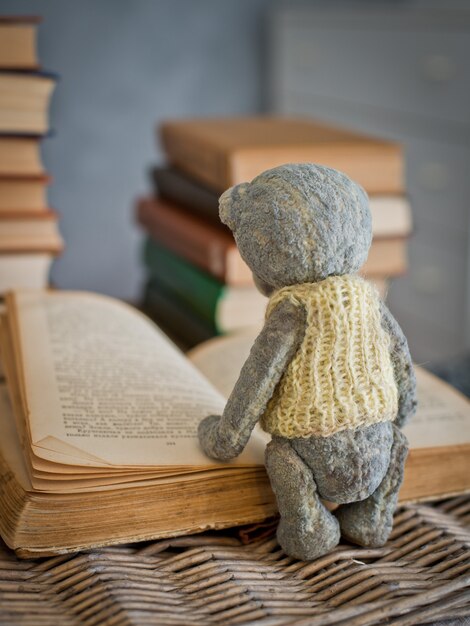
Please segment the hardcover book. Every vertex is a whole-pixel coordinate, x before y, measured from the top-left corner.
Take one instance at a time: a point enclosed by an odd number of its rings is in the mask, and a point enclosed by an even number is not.
[[[10,292],[6,299],[6,314],[0,325],[1,355],[8,383],[9,399],[3,390],[0,414],[0,533],[7,544],[24,556],[59,553],[89,547],[177,535],[262,520],[276,511],[263,466],[263,437],[256,432],[245,452],[235,461],[224,465],[208,459],[198,447],[196,432],[198,423],[206,414],[222,412],[225,400],[147,318],[129,306],[107,297],[85,293],[33,291]]]
[[[43,252],[31,252],[27,253],[0,253],[0,297],[13,288],[22,289],[42,289],[47,288],[50,269],[54,258],[51,253]]]
[[[44,288],[48,286],[48,275],[54,256],[63,250],[63,241],[58,230],[57,216],[49,207],[47,199],[47,189],[50,179],[43,165],[41,151],[41,140],[49,131],[49,105],[57,77],[40,69],[37,54],[37,26],[41,21],[41,17],[22,15],[0,16],[0,297],[11,288]]]
[[[0,69],[5,70],[35,70],[38,68],[37,49],[37,26],[42,19],[37,16],[22,16],[0,16]]]
[[[0,213],[0,252],[47,252],[57,254],[63,250],[63,241],[59,233],[57,216],[54,211],[49,210],[40,212],[36,211],[22,212]]]
[[[218,279],[227,284],[235,286],[245,286],[253,284],[252,273],[240,255],[230,231],[224,227],[206,221],[181,209],[178,205],[162,199],[143,198],[138,201],[136,209],[137,220],[147,231],[154,240],[211,274]]]
[[[45,174],[40,151],[40,136],[29,135],[21,136],[0,135],[0,176],[25,177],[37,177]]]
[[[201,269],[148,238],[144,245],[144,260],[148,276],[159,283],[180,302],[190,315],[201,319],[212,330],[211,335],[230,332],[254,325],[260,326],[263,322],[267,299],[254,286],[242,287],[230,287]]]
[[[0,215],[4,213],[19,212],[17,213],[35,211],[40,212],[47,209],[47,186],[50,181],[49,177],[44,174],[24,176],[22,175],[0,175]]]
[[[173,291],[168,290],[156,277],[148,279],[144,289],[142,306],[143,310],[179,348],[185,351],[213,337],[217,334],[213,325],[206,320],[195,314],[177,297]]]
[[[244,118],[229,118],[185,119],[164,122],[160,128],[160,138],[170,164],[210,187],[220,192],[235,184],[251,180],[263,171],[285,163],[313,162],[342,171],[365,188],[369,194],[400,194],[404,193],[403,152],[399,144],[304,119],[260,116]]]
[[[417,381],[418,411],[403,428],[408,439],[410,447],[405,469],[404,481],[398,497],[401,502],[421,501],[470,492],[470,401],[460,392],[422,367],[415,365]],[[239,372],[248,355],[257,333],[255,328],[237,334],[213,338],[192,349],[187,355],[190,360],[218,390],[224,397],[228,397],[238,377]]]
[[[155,167],[152,171],[152,177],[155,188],[155,194],[178,204],[200,216],[220,224],[219,211],[219,201],[220,193],[212,189],[172,167]],[[373,236],[377,238],[390,237],[402,237],[410,235],[412,230],[412,214],[410,204],[407,198],[402,195],[372,195],[369,199],[372,220]]]
[[[48,114],[49,104],[56,81],[56,77],[50,74],[42,73],[0,72],[0,133],[9,134],[43,134],[49,131],[49,121]]]
[[[137,202],[136,215],[138,221],[155,241],[210,274],[227,285],[240,287],[253,285],[252,273],[242,258],[231,233],[221,224],[217,224],[183,209],[175,203],[161,198],[142,198]],[[403,274],[407,268],[407,237],[376,238],[372,243],[367,260],[360,272],[367,277],[390,277]]]
[[[55,554],[93,547],[178,535],[260,521],[275,513],[275,503],[262,462],[266,436],[256,429],[242,455],[228,464],[209,460],[198,447],[196,428],[202,416],[223,412],[225,397],[142,314],[115,300],[94,294],[67,292],[21,291],[8,294],[0,328],[1,353],[9,389],[0,388],[0,535],[21,557]],[[469,491],[470,408],[465,398],[428,374],[419,375],[421,407],[406,431],[412,447],[400,496],[401,501],[417,500]],[[251,343],[229,336],[214,350],[213,342],[191,356],[203,371],[211,371],[213,381],[228,392],[242,362]]]

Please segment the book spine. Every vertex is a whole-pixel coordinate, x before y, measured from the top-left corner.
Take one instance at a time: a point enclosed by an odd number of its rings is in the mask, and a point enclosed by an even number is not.
[[[40,209],[30,208],[24,210],[12,209],[6,209],[0,208],[0,222],[13,222],[17,223],[22,221],[35,222],[41,223],[46,221],[58,222],[58,216],[57,212],[49,208]]]
[[[171,168],[155,168],[152,173],[153,182],[155,187],[155,195],[177,203],[206,219],[223,227],[220,220],[218,205],[219,194]]]
[[[217,309],[219,300],[223,294],[225,286],[219,281],[158,244],[147,238],[144,245],[144,261],[151,279],[156,279],[170,292],[175,294],[178,299],[213,327],[220,331],[217,318]]]
[[[7,254],[48,254],[56,256],[62,254],[64,247],[62,240],[58,241],[49,241],[39,242],[28,240],[20,243],[6,244],[0,241],[0,255]]]
[[[16,184],[16,183],[29,184],[27,183],[36,184],[49,185],[53,178],[49,175],[44,173],[32,174],[25,174],[17,173],[9,174],[0,173],[0,184],[9,184],[7,183]]]
[[[160,140],[169,162],[177,168],[212,188],[216,190],[225,189],[225,183],[228,179],[227,164],[223,154],[219,154],[213,146],[209,146],[201,137],[187,136],[183,129],[176,128],[170,123],[163,123],[160,128]]]
[[[366,277],[372,277],[389,278],[402,275],[406,272],[408,266],[407,259],[407,253],[406,238],[401,237],[399,238],[379,239],[372,242],[367,260],[360,270],[361,274]]]
[[[142,199],[137,203],[137,219],[140,224],[145,227],[154,240],[166,247],[225,283],[240,286],[253,284],[251,272],[239,255],[233,237],[221,229],[193,215],[181,210],[175,205],[167,201],[162,200]],[[230,253],[230,276],[227,276],[227,259]],[[233,250],[236,254],[236,261],[233,260]]]

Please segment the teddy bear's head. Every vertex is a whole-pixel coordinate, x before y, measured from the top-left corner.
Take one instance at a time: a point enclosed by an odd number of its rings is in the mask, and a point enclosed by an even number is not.
[[[316,164],[286,164],[264,172],[258,176],[250,183],[243,183],[229,189],[220,196],[219,204],[221,220],[232,230],[241,255],[252,271],[256,282],[261,291],[268,294],[273,290],[289,285],[310,282],[317,282],[331,275],[341,275],[356,272],[366,260],[372,237],[371,219],[367,196],[364,190],[341,172]]]

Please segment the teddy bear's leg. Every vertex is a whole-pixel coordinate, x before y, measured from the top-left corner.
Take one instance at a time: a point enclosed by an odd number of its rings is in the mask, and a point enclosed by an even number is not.
[[[350,430],[343,430],[327,437],[313,436],[306,438],[295,438],[290,440],[291,445],[301,458],[312,470],[320,497],[333,503],[344,504],[365,500],[378,488],[386,473],[390,462],[390,454],[393,441],[393,427],[390,421]]]
[[[384,478],[377,489],[365,500],[349,504],[342,505],[334,512],[340,524],[342,536],[354,543],[368,547],[379,547],[385,544],[391,532],[393,523],[393,516],[397,503],[399,489],[403,478],[404,466],[408,451],[408,443],[406,437],[397,426],[393,425],[393,442],[390,454],[390,463]]]
[[[279,511],[281,517],[277,533],[278,540],[285,553],[302,560],[311,560],[328,552],[338,544],[340,537],[340,533],[338,521],[325,507],[320,501],[312,471],[302,460],[292,447],[288,440],[280,437],[273,437],[266,450],[266,467],[277,502]]]

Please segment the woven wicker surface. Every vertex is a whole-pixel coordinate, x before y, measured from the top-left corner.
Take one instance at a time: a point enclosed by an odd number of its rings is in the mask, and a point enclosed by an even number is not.
[[[437,623],[462,624],[470,613],[470,500],[468,496],[431,504],[407,505],[397,511],[392,538],[382,549],[362,549],[342,544],[331,554],[309,563],[300,562],[286,557],[276,544],[273,525],[252,530],[241,537],[252,541],[245,546],[237,535],[226,533],[188,537],[32,561],[20,561],[5,546],[0,548],[0,623],[7,625],[55,626],[208,625],[277,625],[292,624],[314,626],[333,624],[353,626],[382,623],[401,625]]]

